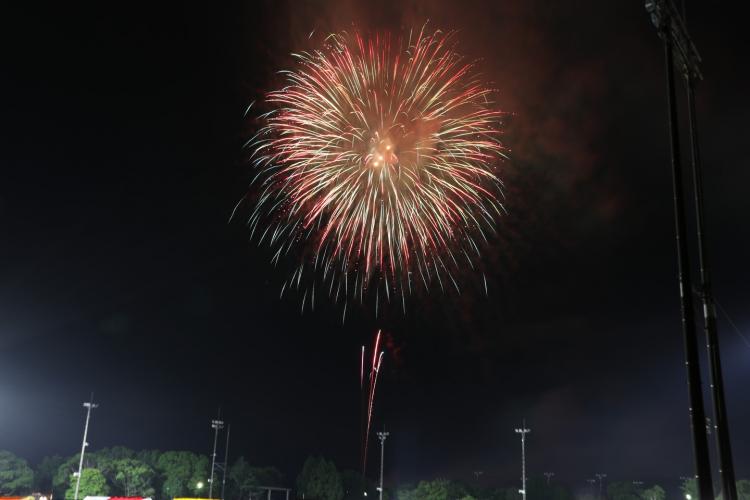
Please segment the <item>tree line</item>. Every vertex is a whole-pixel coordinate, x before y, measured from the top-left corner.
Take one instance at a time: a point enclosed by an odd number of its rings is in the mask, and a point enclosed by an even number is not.
[[[131,450],[124,447],[112,447],[85,454],[78,499],[88,496],[136,496],[167,500],[178,497],[208,497],[209,457],[187,451]],[[339,471],[333,462],[322,457],[309,457],[293,483],[287,481],[276,467],[251,465],[240,456],[228,469],[224,500],[264,500],[262,487],[291,487],[295,491],[293,497],[308,500],[364,500],[378,498],[377,485],[357,472],[349,470]],[[45,457],[34,470],[24,459],[0,449],[0,495],[27,495],[33,492],[52,493],[55,499],[73,500],[80,455]],[[666,500],[666,491],[660,486],[629,481],[609,482],[600,494],[597,487],[585,487],[575,490],[560,482],[547,480],[542,477],[531,477],[527,484],[528,500]],[[517,486],[504,488],[489,488],[450,479],[434,479],[385,489],[383,498],[401,500],[522,500]],[[694,479],[682,482],[680,500],[698,498]],[[737,484],[739,500],[750,500],[750,480],[739,480]],[[221,477],[216,477],[212,497],[221,497]]]
[[[132,450],[124,447],[114,447],[85,453],[79,488],[79,499],[89,496],[130,496],[149,497],[159,500],[170,500],[176,497],[207,497],[209,488],[210,466],[208,457],[187,451]],[[26,461],[7,451],[0,451],[0,495],[26,495],[32,492],[52,493],[55,499],[73,500],[80,455],[76,454],[69,457],[53,456],[44,458],[34,470]],[[247,499],[262,486],[282,486],[283,480],[281,473],[273,467],[258,467],[252,466],[241,456],[228,468],[225,499]],[[215,479],[214,498],[221,489],[221,478]]]

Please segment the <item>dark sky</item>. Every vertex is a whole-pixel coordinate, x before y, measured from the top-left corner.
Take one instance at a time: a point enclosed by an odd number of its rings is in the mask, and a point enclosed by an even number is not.
[[[487,483],[512,484],[518,478],[518,438],[512,431],[525,418],[530,429],[529,466],[532,475],[550,470],[577,488],[598,471],[613,479],[673,481],[692,472],[676,276],[662,49],[640,1],[516,2],[302,2],[288,1],[160,5],[104,4],[84,8],[65,1],[54,7],[0,8],[0,446],[36,462],[44,455],[76,453],[84,417],[80,404],[93,389],[101,405],[94,415],[89,439],[93,449],[120,444],[134,448],[189,449],[208,454],[211,440],[209,422],[219,405],[232,426],[232,455],[281,468],[292,480],[307,454],[324,454],[343,467],[356,468],[359,454],[359,347],[383,327],[391,339],[375,409],[375,425],[389,427],[386,478],[392,482],[447,475],[462,480],[483,469]],[[243,114],[247,105],[280,82],[276,70],[290,66],[289,52],[305,47],[310,30],[383,29],[418,26],[428,19],[433,26],[459,30],[460,50],[474,60],[498,89],[498,105],[513,114],[505,134],[512,160],[501,167],[509,214],[498,222],[498,234],[482,251],[490,292],[484,297],[476,274],[461,276],[465,292],[413,297],[405,316],[396,306],[375,317],[372,308],[352,308],[342,326],[340,309],[324,304],[301,315],[299,295],[278,296],[294,261],[271,267],[269,250],[253,245],[241,220],[227,222],[234,204],[246,194],[252,173],[242,146],[257,125]],[[748,292],[750,241],[746,140],[750,115],[744,27],[732,7],[689,2],[689,25],[706,63],[698,97],[715,296],[745,335],[749,334]],[[750,348],[721,316],[719,326],[737,476],[750,477],[750,398]]]

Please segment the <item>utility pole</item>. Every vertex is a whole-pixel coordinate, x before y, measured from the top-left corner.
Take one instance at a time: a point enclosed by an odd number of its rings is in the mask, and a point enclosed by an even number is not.
[[[525,421],[524,419],[522,428],[516,428],[514,432],[521,434],[521,451],[522,479],[522,489],[518,492],[522,494],[523,500],[526,500],[526,473],[525,450],[525,438],[526,434],[531,433],[530,429],[525,427]]]
[[[689,401],[689,413],[691,425],[695,473],[698,484],[700,500],[714,500],[707,438],[705,428],[705,412],[702,392],[690,273],[690,262],[687,245],[685,211],[683,195],[683,183],[674,75],[674,49],[685,65],[693,62],[697,54],[691,40],[687,37],[682,20],[671,0],[645,0],[645,7],[664,44],[665,57],[669,132],[671,149],[671,158],[679,286]]]
[[[550,483],[550,479],[556,474],[553,472],[544,472],[544,476],[545,476],[547,481],[547,485],[551,484]]]
[[[712,295],[706,235],[706,223],[704,215],[704,206],[702,170],[698,137],[694,87],[702,77],[698,64],[701,59],[687,33],[684,10],[681,25],[685,42],[691,50],[692,59],[682,58],[688,105],[688,117],[691,147],[691,153],[696,219],[699,271],[699,295],[701,299],[705,332],[714,416],[715,437],[719,461],[719,472],[725,500],[737,500],[737,494],[734,467],[730,441],[718,336],[716,321],[716,311]]]
[[[93,393],[92,391],[89,402],[84,402],[83,407],[87,408],[87,412],[86,417],[83,437],[76,483],[74,496],[74,500],[78,500],[79,489],[85,450],[88,445],[87,440],[87,436],[91,412],[93,409],[99,406],[93,402]]]
[[[384,430],[377,433],[381,446],[380,476],[379,487],[379,500],[383,500],[383,491],[384,457],[384,444],[386,439],[390,434]]]
[[[213,498],[212,493],[214,481],[216,458],[216,451],[217,447],[218,435],[219,431],[223,428],[224,422],[219,419],[220,415],[220,410],[217,419],[211,420],[211,426],[214,430],[215,434],[214,436],[212,457],[211,468],[211,472],[209,482],[209,493],[208,498]]]
[[[224,499],[226,476],[228,465],[229,441],[230,434],[231,428],[231,424],[227,424],[227,430],[225,448],[225,452],[223,468],[222,484],[221,493],[221,498]]]
[[[607,477],[607,474],[601,473],[600,473],[595,474],[595,475],[599,482],[599,500],[603,500],[603,479]]]

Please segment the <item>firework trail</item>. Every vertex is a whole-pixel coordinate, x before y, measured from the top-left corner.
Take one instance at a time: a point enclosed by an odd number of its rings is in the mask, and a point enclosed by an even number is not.
[[[363,419],[362,430],[362,473],[364,477],[366,470],[367,454],[372,418],[377,380],[382,363],[384,351],[379,351],[381,332],[379,329],[376,336],[373,351],[372,363],[369,375],[369,384],[366,393],[364,383],[364,363],[365,347],[362,345],[361,370],[362,418]]]
[[[301,263],[281,289],[304,288],[303,311],[306,300],[314,308],[316,286],[337,301],[357,297],[361,303],[368,291],[374,291],[376,308],[382,294],[388,302],[393,294],[399,295],[405,310],[405,297],[416,285],[428,290],[433,283],[458,285],[453,274],[466,264],[471,268],[488,231],[494,231],[494,221],[504,210],[499,200],[501,183],[495,172],[505,150],[499,139],[502,114],[491,106],[492,91],[482,84],[473,66],[455,52],[455,33],[427,32],[423,29],[396,40],[388,34],[365,35],[359,32],[330,34],[318,50],[296,54],[298,68],[284,72],[285,86],[266,95],[265,103],[272,110],[261,116],[264,125],[248,145],[252,150],[251,160],[259,172],[254,182],[258,198],[248,220],[253,238],[272,247],[274,264],[294,249],[302,255]]]
[[[364,344],[361,348],[361,358],[360,379],[360,385],[362,391],[364,380],[364,367],[365,351],[365,347]]]

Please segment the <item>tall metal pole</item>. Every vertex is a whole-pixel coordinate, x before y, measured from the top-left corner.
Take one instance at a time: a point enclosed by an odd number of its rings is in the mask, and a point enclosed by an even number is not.
[[[221,494],[221,498],[224,499],[227,468],[228,468],[228,463],[229,441],[231,428],[231,424],[227,424],[227,430],[225,448],[224,464],[223,469],[222,483]]]
[[[686,237],[686,227],[683,194],[683,184],[674,79],[674,70],[673,39],[676,21],[674,9],[669,0],[646,0],[646,8],[664,43],[668,110],[668,122],[670,139],[677,254],[679,287],[689,402],[689,414],[691,425],[695,473],[701,500],[713,500],[713,489],[705,424],[705,414],[702,390],[693,304],[688,251]],[[680,43],[680,51],[684,48]]]
[[[92,408],[93,409],[99,406],[93,402],[93,391],[89,402],[84,402],[83,407],[87,408],[87,412],[86,417],[83,437],[78,470],[74,495],[74,500],[78,500],[79,489],[85,450],[88,445],[87,440],[87,435]]]
[[[214,481],[217,443],[219,430],[223,428],[224,422],[218,419],[216,419],[211,421],[211,426],[215,432],[213,446],[212,458],[211,467],[211,472],[209,482],[209,493],[208,498],[213,498],[212,493]],[[220,417],[220,411],[219,414]]]
[[[686,66],[685,73],[687,92],[689,125],[692,159],[692,168],[694,188],[700,281],[699,290],[703,308],[704,329],[706,338],[714,417],[714,423],[719,462],[719,471],[725,500],[737,500],[737,494],[726,407],[714,302],[713,303],[706,239],[702,174],[698,137],[694,90],[696,75]]]
[[[603,479],[607,477],[607,474],[603,473],[597,473],[599,474],[595,474],[599,482],[599,500],[603,500]]]
[[[521,434],[521,448],[522,482],[522,489],[518,492],[522,494],[523,500],[526,500],[526,473],[525,450],[525,435],[532,431],[525,427],[525,421],[523,421],[523,427],[515,429],[515,432]]]
[[[683,194],[683,186],[675,92],[673,50],[669,34],[665,36],[665,50],[668,103],[668,116],[671,144],[672,169],[679,287],[681,306],[687,377],[690,406],[689,411],[690,415],[694,450],[695,472],[701,500],[713,500],[713,490],[707,439],[705,428],[705,414],[701,382],[692,296],[692,291],[687,244]]]
[[[381,447],[380,473],[379,488],[379,500],[383,500],[383,487],[384,465],[384,444],[386,439],[389,435],[389,432],[383,431],[376,433],[380,441]]]

